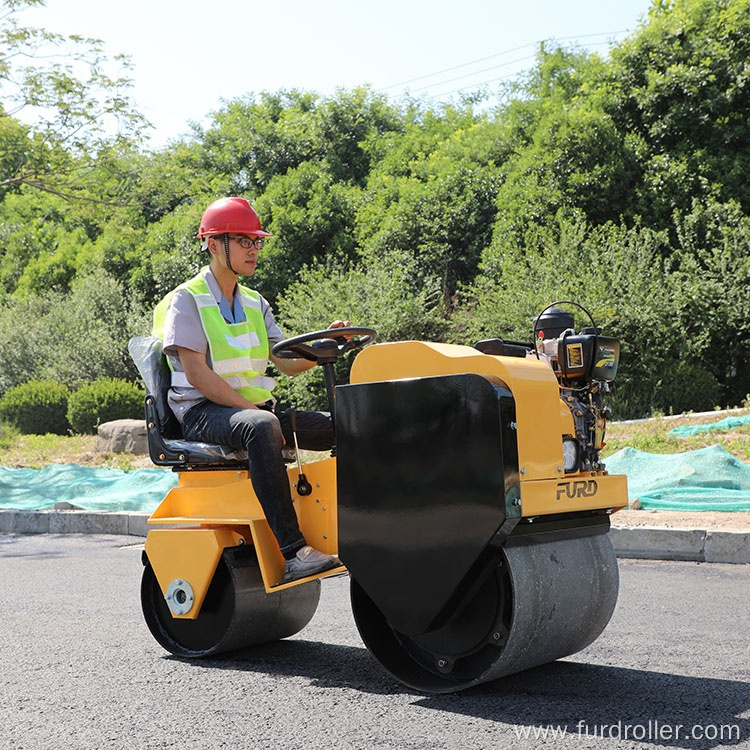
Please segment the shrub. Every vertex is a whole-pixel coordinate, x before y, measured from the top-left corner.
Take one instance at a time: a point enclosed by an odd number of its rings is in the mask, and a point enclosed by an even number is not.
[[[130,418],[137,419],[143,417],[144,391],[137,386],[124,380],[113,378],[102,378],[83,386],[71,395],[68,404],[67,416],[74,433],[91,434],[95,433],[98,425],[113,420]]]
[[[715,377],[703,367],[695,363],[684,361],[680,361],[666,374],[655,390],[655,398],[657,406],[666,414],[678,414],[690,411],[699,412],[712,410],[719,404],[721,388]]]
[[[99,378],[112,377],[136,381],[139,375],[127,351],[127,343],[130,336],[148,333],[150,326],[152,309],[144,309],[124,291],[120,283],[101,269],[94,269],[89,275],[74,280],[70,292],[47,291],[36,297],[4,296],[0,293],[0,393],[31,380],[50,380],[67,385],[72,391]],[[0,260],[0,278],[2,274],[2,260]]]
[[[0,400],[0,419],[14,425],[21,432],[27,434],[66,434],[69,427],[66,415],[70,393],[65,386],[49,380],[34,380],[8,389]]]

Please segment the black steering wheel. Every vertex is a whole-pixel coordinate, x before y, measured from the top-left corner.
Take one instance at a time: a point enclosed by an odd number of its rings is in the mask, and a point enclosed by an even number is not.
[[[274,345],[271,354],[282,359],[303,358],[318,364],[325,364],[334,361],[345,353],[362,347],[371,342],[377,335],[375,330],[370,328],[349,326],[329,329],[304,334],[281,341]]]

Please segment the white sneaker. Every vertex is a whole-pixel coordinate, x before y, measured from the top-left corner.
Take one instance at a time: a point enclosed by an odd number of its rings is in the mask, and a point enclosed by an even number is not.
[[[317,550],[310,546],[305,546],[298,550],[294,558],[285,561],[284,576],[284,583],[320,573],[337,566],[341,564],[338,558],[333,555],[328,555]]]

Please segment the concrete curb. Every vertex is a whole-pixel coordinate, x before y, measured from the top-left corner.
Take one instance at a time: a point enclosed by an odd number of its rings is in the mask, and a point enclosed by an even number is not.
[[[613,526],[610,531],[610,538],[618,557],[627,558],[742,564],[750,564],[750,532],[652,527],[621,527]],[[48,533],[92,533],[146,537],[150,513],[65,510],[45,510],[35,511],[13,510],[0,510],[0,532],[25,534]]]
[[[40,510],[32,511],[12,510],[0,510],[0,532],[8,532],[24,534],[49,533],[57,534],[64,533],[88,533],[122,535],[146,536],[148,529],[147,520],[151,513],[66,510]]]
[[[613,526],[608,533],[618,557],[650,559],[743,564],[750,563],[750,532],[650,527],[619,527]]]

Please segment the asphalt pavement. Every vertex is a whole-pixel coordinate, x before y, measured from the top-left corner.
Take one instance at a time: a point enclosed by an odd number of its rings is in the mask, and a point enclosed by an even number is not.
[[[350,610],[346,577],[324,580],[321,604],[310,625],[293,638],[233,655],[199,662],[182,660],[165,653],[150,635],[141,616],[139,598],[142,540],[133,536],[66,533],[0,533],[0,749],[19,750],[126,748],[205,748],[463,750],[498,748],[684,748],[695,750],[723,747],[750,748],[750,680],[748,648],[750,566],[729,564],[620,559],[620,598],[610,625],[592,646],[566,659],[452,695],[430,696],[403,687],[389,676],[362,646]]]

